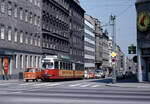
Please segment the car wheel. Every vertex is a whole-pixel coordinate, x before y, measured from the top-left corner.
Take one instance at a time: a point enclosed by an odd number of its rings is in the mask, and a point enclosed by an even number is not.
[[[28,79],[26,79],[26,82],[28,82]]]

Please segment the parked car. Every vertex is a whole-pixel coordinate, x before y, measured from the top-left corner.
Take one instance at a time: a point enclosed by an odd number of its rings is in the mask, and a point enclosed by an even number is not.
[[[27,83],[30,79],[31,80],[34,82],[35,81],[39,81],[37,80],[41,78],[41,70],[38,68],[34,67],[30,67],[26,69],[25,68],[24,77],[24,78]]]
[[[124,79],[124,76],[122,72],[116,72],[116,78],[119,80]]]
[[[105,75],[103,70],[101,68],[100,70],[96,70],[95,77],[96,78],[105,78]]]
[[[94,73],[90,73],[88,74],[89,78],[90,79],[94,79],[95,78],[95,74]]]

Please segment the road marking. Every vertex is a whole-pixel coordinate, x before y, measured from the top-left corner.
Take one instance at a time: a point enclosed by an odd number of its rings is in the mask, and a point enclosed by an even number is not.
[[[44,86],[53,86],[62,85],[60,83],[56,83],[54,84],[49,84]]]
[[[94,88],[96,87],[99,87],[101,85],[93,85],[95,86],[90,86]]]
[[[21,84],[18,84],[22,86],[31,85],[36,84],[34,83],[25,83]]]
[[[44,86],[50,84],[48,83],[38,83],[34,85],[32,86]]]
[[[82,84],[73,84],[75,85],[70,85],[70,87],[73,87],[81,85]]]
[[[91,84],[88,84],[80,86],[81,87],[86,87],[90,85]]]

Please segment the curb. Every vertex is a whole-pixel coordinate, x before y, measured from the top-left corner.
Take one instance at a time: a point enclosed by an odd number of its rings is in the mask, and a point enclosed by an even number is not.
[[[150,88],[150,86],[143,86],[145,85],[139,86],[122,86],[118,85],[106,84],[105,86],[111,87],[115,87],[126,88]]]

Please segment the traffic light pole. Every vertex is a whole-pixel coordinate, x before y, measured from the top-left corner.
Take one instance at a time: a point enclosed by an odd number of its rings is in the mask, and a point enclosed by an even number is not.
[[[115,30],[115,24],[116,16],[112,16],[111,14],[111,18],[110,18],[112,22],[112,29],[113,27],[112,34],[112,51],[115,52],[116,50],[116,44],[115,39],[116,41]],[[116,64],[112,64],[112,84],[115,84],[116,82],[116,72],[115,67],[116,69]]]

